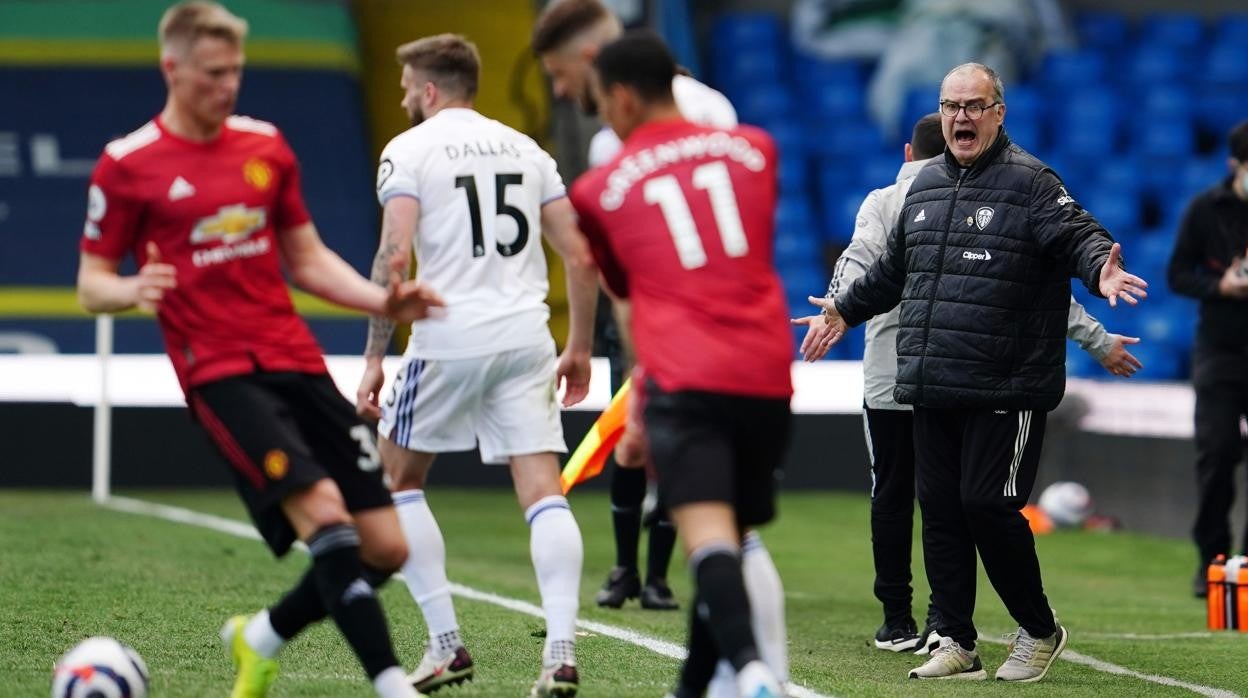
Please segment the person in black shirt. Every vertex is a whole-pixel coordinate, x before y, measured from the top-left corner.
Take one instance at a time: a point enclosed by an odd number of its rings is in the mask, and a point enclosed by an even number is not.
[[[1235,466],[1244,456],[1239,419],[1248,413],[1248,269],[1244,259],[1248,245],[1248,120],[1237,124],[1229,133],[1231,173],[1218,184],[1196,196],[1189,205],[1181,223],[1167,271],[1168,284],[1175,292],[1200,300],[1196,339],[1192,354],[1192,381],[1196,396],[1195,413],[1196,471],[1199,489],[1198,509],[1192,533],[1200,556],[1192,590],[1198,598],[1206,595],[1205,568],[1219,554],[1230,554],[1232,543],[1228,518],[1233,503]],[[1242,544],[1248,546],[1248,530]]]

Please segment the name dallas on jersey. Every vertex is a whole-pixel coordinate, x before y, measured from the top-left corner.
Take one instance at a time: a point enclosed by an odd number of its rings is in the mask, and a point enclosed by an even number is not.
[[[461,145],[448,144],[444,146],[444,151],[448,160],[456,160],[462,157],[465,158],[479,156],[507,156],[517,159],[522,157],[521,151],[515,144],[500,140],[496,143],[488,143],[483,144],[479,141],[473,143],[465,142]]]
[[[629,191],[637,182],[661,168],[684,161],[712,157],[727,157],[754,172],[762,171],[767,165],[766,157],[744,137],[732,135],[726,132],[713,132],[684,137],[652,146],[620,160],[616,167],[607,177],[607,186],[600,196],[600,204],[605,211],[618,210]]]

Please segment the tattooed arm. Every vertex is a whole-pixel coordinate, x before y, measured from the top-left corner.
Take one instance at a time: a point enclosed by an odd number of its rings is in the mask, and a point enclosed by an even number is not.
[[[410,273],[412,249],[420,213],[420,200],[406,196],[397,196],[388,200],[384,206],[382,228],[378,250],[372,267],[371,278],[374,283],[385,287],[395,271],[405,280]],[[378,315],[372,315],[369,320],[368,335],[365,351],[366,368],[357,392],[357,412],[363,417],[375,420],[380,418],[378,395],[384,382],[382,361],[388,350],[396,324],[394,320]]]

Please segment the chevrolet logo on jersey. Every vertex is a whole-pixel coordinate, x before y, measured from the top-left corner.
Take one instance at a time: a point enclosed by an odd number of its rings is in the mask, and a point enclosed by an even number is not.
[[[198,220],[192,232],[190,241],[195,245],[220,240],[228,243],[243,239],[264,228],[266,223],[266,213],[263,207],[249,208],[241,204],[221,207],[216,215]]]

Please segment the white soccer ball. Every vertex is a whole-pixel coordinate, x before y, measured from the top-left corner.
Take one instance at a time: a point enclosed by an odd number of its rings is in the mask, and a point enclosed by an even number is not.
[[[1081,525],[1092,512],[1093,504],[1090,494],[1084,486],[1075,482],[1064,481],[1051,484],[1042,493],[1038,502],[1039,507],[1058,527],[1072,527]]]
[[[149,676],[145,663],[133,649],[110,637],[91,637],[79,643],[60,658],[55,665],[51,693],[51,698],[146,698],[148,692]]]

